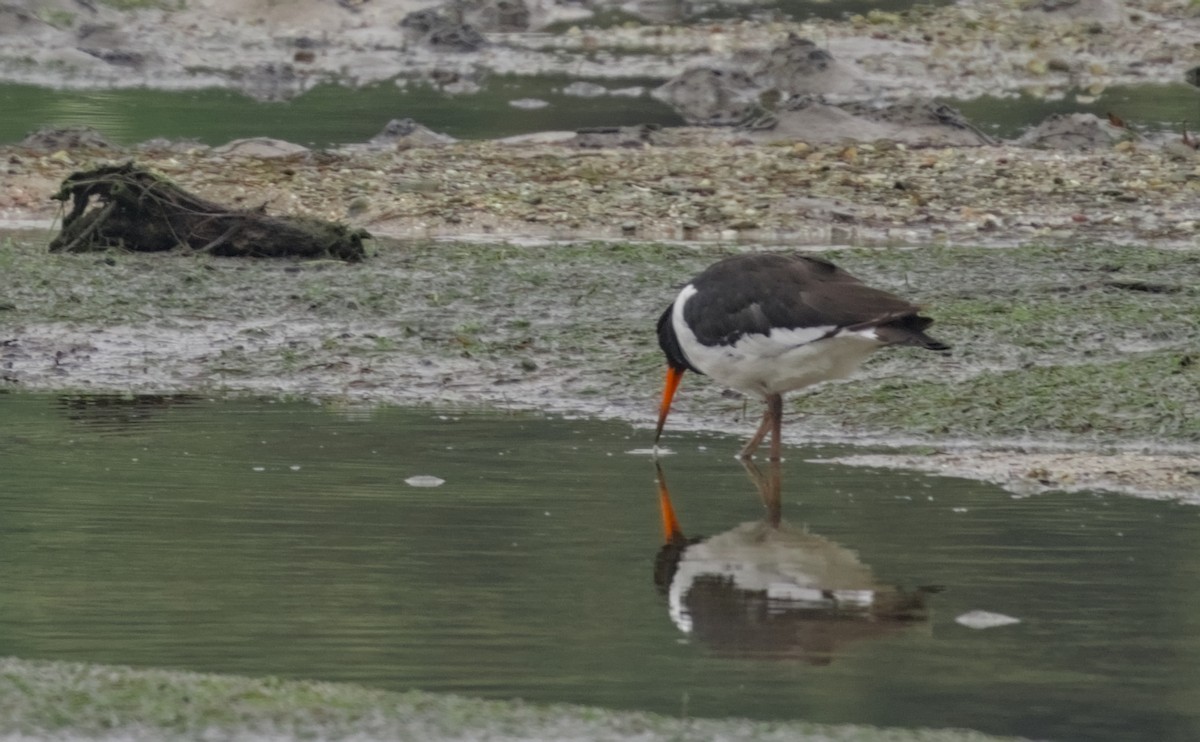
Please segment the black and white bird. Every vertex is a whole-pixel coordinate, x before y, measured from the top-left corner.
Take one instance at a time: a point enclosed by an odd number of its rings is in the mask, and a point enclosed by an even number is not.
[[[729,257],[712,265],[689,282],[662,314],[657,325],[658,340],[669,364],[655,434],[658,445],[673,397],[685,370],[707,375],[729,388],[765,399],[766,407],[761,424],[739,455],[750,459],[769,431],[772,436],[770,459],[779,460],[781,444],[782,394],[824,381],[849,376],[874,350],[887,345],[909,345],[942,352],[950,347],[923,332],[934,321],[919,314],[919,307],[886,291],[872,288],[828,261],[804,255],[757,253]]]

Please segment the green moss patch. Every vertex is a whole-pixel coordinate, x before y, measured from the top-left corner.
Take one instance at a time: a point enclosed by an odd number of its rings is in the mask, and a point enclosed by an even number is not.
[[[912,435],[980,439],[986,442],[991,438],[1074,437],[1104,441],[1158,439],[1200,442],[1200,421],[1194,413],[1200,408],[1200,358],[1183,352],[1138,354],[1125,360],[986,372],[959,382],[896,379],[853,382],[829,387],[805,401],[815,414],[831,417],[852,428],[883,428]]]
[[[395,693],[346,684],[241,677],[60,662],[39,662],[9,658],[0,660],[0,732],[61,739],[118,738],[125,740],[209,739],[410,740],[635,740],[642,742],[673,740],[774,740],[794,742],[987,742],[997,738],[965,730],[911,730],[738,720],[677,719],[646,713],[624,713],[580,706],[527,704],[519,701],[488,701],[419,692]]]
[[[650,422],[663,372],[653,322],[683,282],[713,261],[740,248],[713,245],[699,247],[642,243],[583,243],[552,245],[409,243],[380,241],[372,258],[362,265],[327,261],[250,262],[180,254],[51,255],[31,238],[0,242],[0,340],[7,342],[14,388],[277,393],[281,395],[329,397],[360,393],[375,401],[496,403],[589,411]],[[1188,444],[1200,438],[1184,410],[1198,408],[1200,328],[1200,254],[1141,246],[1075,245],[993,249],[940,247],[832,250],[826,255],[864,280],[923,304],[936,322],[930,333],[954,346],[949,357],[905,348],[878,352],[852,380],[789,396],[789,403],[809,414],[808,424],[788,428],[818,435],[929,438],[1080,440],[1147,439]],[[689,378],[676,404],[676,419],[740,432],[750,424],[712,382]],[[105,368],[132,368],[128,387],[113,387],[115,376],[96,375]]]

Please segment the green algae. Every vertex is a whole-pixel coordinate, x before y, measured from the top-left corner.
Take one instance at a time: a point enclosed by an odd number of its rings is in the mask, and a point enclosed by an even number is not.
[[[662,362],[653,331],[654,320],[684,281],[717,258],[741,248],[634,243],[478,244],[381,241],[374,255],[358,266],[326,261],[264,263],[173,254],[47,255],[35,237],[24,235],[0,243],[0,339],[32,345],[41,333],[63,331],[103,339],[115,326],[150,335],[137,357],[137,387],[89,378],[90,369],[61,362],[54,373],[27,366],[10,375],[16,388],[84,388],[123,391],[258,391],[295,396],[341,396],[356,384],[370,389],[375,402],[473,401],[584,410],[637,420],[652,418]],[[931,333],[954,346],[949,357],[907,349],[878,352],[853,379],[788,397],[808,418],[793,430],[848,437],[895,436],[987,442],[1002,438],[1092,442],[1129,440],[1192,444],[1200,437],[1186,410],[1197,408],[1200,347],[1200,289],[1187,277],[1200,275],[1200,257],[1195,252],[1139,246],[1078,245],[1070,247],[841,249],[824,254],[867,281],[922,303],[936,320]],[[724,399],[716,385],[690,380],[677,403],[676,416],[716,427],[735,425],[743,405]],[[155,344],[186,330],[197,345],[190,366]],[[446,390],[466,390],[450,400]]]
[[[640,712],[616,712],[574,705],[538,705],[515,701],[490,701],[421,692],[390,692],[349,684],[205,674],[166,670],[0,658],[0,733],[64,739],[112,739],[135,740],[204,739],[421,740],[636,740],[643,742],[678,740],[784,740],[802,742],[985,742],[1001,739],[968,730],[912,730],[788,722],[682,719]]]

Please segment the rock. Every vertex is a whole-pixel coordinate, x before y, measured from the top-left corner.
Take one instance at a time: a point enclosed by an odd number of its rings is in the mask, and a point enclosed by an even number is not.
[[[369,141],[369,146],[376,149],[396,147],[402,144],[411,145],[435,145],[448,144],[458,140],[453,137],[433,131],[410,118],[390,120],[382,131]]]
[[[305,92],[309,80],[298,72],[291,63],[262,63],[245,70],[235,70],[232,74],[237,86],[243,93],[256,100],[264,102],[274,102],[290,100]]]
[[[524,0],[455,0],[451,6],[451,15],[481,31],[507,33],[528,31],[530,27],[530,10]]]
[[[1000,627],[1020,623],[1020,619],[1003,614],[981,610],[972,610],[956,617],[955,622],[966,627],[978,630]]]
[[[639,125],[637,126],[587,128],[578,130],[572,144],[580,149],[595,149],[617,147],[638,148],[649,146],[653,132],[657,131],[659,127],[650,125]]]
[[[1200,158],[1200,151],[1196,147],[1177,138],[1171,138],[1164,142],[1161,147],[1164,155],[1176,160],[1194,161]]]
[[[291,45],[295,48],[299,50],[311,51],[328,47],[329,45],[327,41],[309,36],[299,36],[291,40]]]
[[[447,95],[472,95],[482,91],[486,73],[480,68],[473,68],[469,70],[454,70],[435,68],[428,72],[427,77],[429,84]]]
[[[690,124],[710,126],[726,126],[735,125],[748,119],[758,111],[758,87],[750,75],[740,70],[709,67],[700,67],[687,70],[651,92],[653,97],[670,105]]]
[[[236,157],[267,159],[293,157],[310,153],[309,149],[300,145],[282,140],[262,137],[233,140],[212,150],[214,154]]]
[[[745,123],[781,98],[819,94],[849,92],[860,85],[857,76],[809,39],[789,34],[785,42],[756,59],[754,55],[742,55],[738,60],[752,68],[752,73],[739,68],[698,67],[687,70],[652,92],[653,96],[671,105],[691,124],[725,126]]]
[[[995,144],[996,140],[979,129],[957,110],[948,105],[921,98],[909,98],[888,106],[881,107],[858,102],[844,104],[844,109],[854,114],[871,120],[896,126],[898,130],[896,134],[887,138],[893,141],[901,141],[912,144],[929,144],[939,146],[946,146]]]
[[[1128,129],[1116,126],[1089,113],[1076,113],[1072,114],[1054,114],[1016,140],[1019,145],[1048,149],[1086,149],[1107,148],[1132,136]]]
[[[620,4],[620,9],[645,21],[654,24],[667,24],[681,21],[689,17],[696,9],[694,3],[689,0],[628,0]]]
[[[7,3],[0,6],[0,36],[12,35],[25,37],[46,35],[54,33],[54,28],[39,17],[39,12]]]
[[[400,27],[411,32],[420,38],[437,28],[447,25],[450,21],[435,9],[422,9],[407,14],[399,23]]]
[[[426,488],[439,486],[445,483],[445,479],[432,475],[415,475],[404,480],[406,484],[412,487]]]
[[[813,144],[843,141],[849,139],[860,141],[871,141],[885,138],[894,131],[891,127],[861,119],[837,106],[829,104],[817,97],[802,97],[789,103],[787,108],[774,114],[765,125],[756,126],[749,134],[756,141],[802,140]]]
[[[400,27],[405,30],[409,38],[438,51],[451,52],[472,52],[477,51],[487,45],[487,40],[475,26],[455,19],[462,16],[452,10],[448,15],[434,9],[424,9],[407,14],[400,22]]]
[[[70,126],[66,127],[43,127],[25,137],[21,143],[21,147],[51,152],[63,150],[90,149],[110,150],[117,148],[95,128],[84,126]]]
[[[185,154],[191,152],[200,152],[211,148],[196,139],[171,139],[163,137],[156,137],[137,144],[133,148],[140,152],[155,155],[163,155],[169,153]]]
[[[131,42],[126,32],[114,23],[84,23],[77,30],[75,35],[79,44],[76,48],[82,52],[114,66],[134,68],[142,68],[147,63],[147,56],[144,52],[131,48]]]
[[[83,23],[77,29],[75,35],[77,41],[95,47],[113,48],[126,46],[130,43],[127,34],[114,23]]]
[[[487,45],[487,40],[479,31],[469,24],[449,24],[435,28],[423,39],[424,43],[437,51],[454,52],[475,52]]]
[[[604,96],[609,92],[607,88],[602,85],[595,83],[583,81],[576,81],[566,86],[561,90],[564,95],[586,98],[592,98]]]
[[[535,110],[545,108],[551,105],[546,101],[541,99],[531,98],[522,98],[508,101],[511,107],[523,110]]]
[[[112,65],[121,67],[140,68],[144,66],[146,61],[145,55],[139,52],[128,50],[109,49],[85,47],[80,46],[78,50]]]
[[[809,94],[824,94],[851,91],[859,85],[856,75],[835,60],[829,52],[819,47],[812,41],[791,33],[783,44],[770,50],[753,72],[753,79],[762,89],[776,89],[785,96]]]
[[[1061,23],[1085,22],[1090,23],[1108,23],[1121,22],[1126,19],[1126,11],[1120,0],[1036,0],[1025,6],[1025,13],[1038,19]]]
[[[994,143],[993,139],[975,127],[954,109],[928,100],[912,99],[885,107],[864,103],[831,104],[818,96],[800,96],[784,102],[770,120],[772,125],[759,125],[749,136],[758,141],[772,141],[796,139],[812,143],[826,143],[846,141],[892,141],[917,146],[975,146]]]
[[[505,137],[495,140],[497,144],[514,145],[567,144],[573,142],[577,136],[575,132],[569,131],[541,131],[526,134],[522,134]]]

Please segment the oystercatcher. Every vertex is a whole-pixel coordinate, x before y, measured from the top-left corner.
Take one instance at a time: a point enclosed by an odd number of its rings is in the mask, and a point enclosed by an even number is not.
[[[759,429],[739,453],[744,460],[752,456],[769,431],[772,435],[770,459],[780,459],[782,393],[850,375],[873,350],[886,345],[910,345],[943,352],[950,347],[923,332],[934,321],[919,314],[920,308],[892,294],[868,286],[830,262],[810,256],[758,253],[734,256],[715,263],[690,281],[661,315],[657,327],[659,343],[666,356],[668,366],[655,437],[657,445],[676,390],[685,370],[703,374],[730,388],[765,399],[766,407]]]

